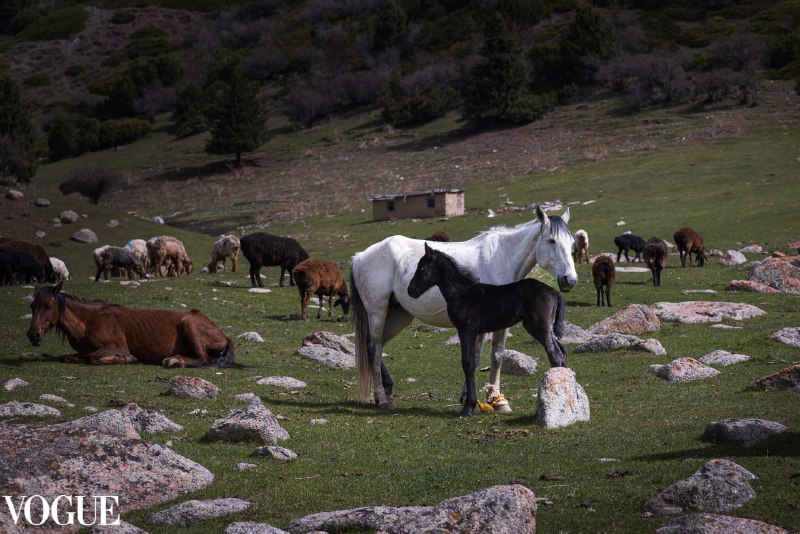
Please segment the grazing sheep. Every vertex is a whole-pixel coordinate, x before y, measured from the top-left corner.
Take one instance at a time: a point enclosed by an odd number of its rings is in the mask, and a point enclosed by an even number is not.
[[[52,265],[49,260],[49,256],[41,246],[36,244],[20,240],[13,239],[9,239],[0,243],[0,249],[7,251],[16,251],[28,254],[34,258],[44,272],[46,281],[53,282],[55,277]]]
[[[310,258],[301,262],[293,269],[292,274],[299,291],[301,300],[301,317],[307,321],[306,309],[310,295],[315,294],[319,297],[319,307],[317,319],[320,319],[324,296],[328,296],[328,317],[333,316],[333,306],[341,305],[344,315],[348,313],[350,299],[346,283],[342,276],[338,267],[334,263],[314,258]],[[339,296],[335,303],[331,304],[334,295]]]
[[[232,271],[237,273],[237,262],[240,249],[240,240],[235,235],[223,235],[220,239],[215,242],[212,251],[211,261],[208,266],[209,273],[216,273],[218,263],[222,261],[223,271],[227,272],[225,261],[230,257],[232,264]]]
[[[138,274],[140,278],[148,278],[140,259],[129,249],[125,247],[107,246],[99,253],[100,264],[96,273],[95,282],[99,281],[101,272],[107,280],[107,275],[113,268],[125,269],[129,280],[132,280],[134,273]]]
[[[50,261],[52,265],[56,282],[61,281],[70,280],[70,274],[67,268],[65,263],[61,260],[54,257],[50,257]]]
[[[252,287],[263,287],[260,274],[261,266],[281,266],[281,272],[279,286],[284,287],[284,274],[288,272],[291,287],[295,285],[292,272],[296,265],[309,258],[308,254],[296,240],[286,237],[281,237],[262,232],[256,232],[245,236],[240,240],[242,252],[250,263],[250,276]]]
[[[630,234],[624,234],[619,236],[614,239],[614,243],[619,248],[616,262],[620,262],[620,255],[624,252],[625,258],[627,262],[631,262],[628,255],[630,249],[635,252],[634,262],[637,260],[642,261],[640,255],[643,251],[645,246],[645,241],[641,237]]]
[[[572,255],[575,264],[579,264],[583,258],[587,264],[588,263],[590,254],[589,249],[589,239],[588,234],[585,230],[581,229],[574,234],[573,250]]]
[[[592,266],[592,272],[594,284],[596,288],[597,300],[597,306],[603,306],[603,297],[605,297],[605,302],[609,308],[612,306],[610,296],[610,291],[614,284],[615,280],[615,267],[613,259],[607,256],[598,256],[595,260]]]
[[[145,270],[149,272],[149,255],[145,240],[141,239],[132,239],[125,245],[140,261]]]
[[[646,244],[643,255],[646,263],[652,274],[654,286],[660,286],[661,272],[666,266],[668,251],[666,241],[656,237],[651,237]]]
[[[692,265],[692,260],[691,256],[694,252],[698,267],[703,267],[706,258],[704,245],[702,236],[690,227],[682,227],[677,230],[673,236],[680,255],[681,267],[685,267],[686,258],[688,256],[690,268]]]
[[[34,256],[27,253],[16,250],[0,250],[0,285],[12,285],[16,282],[30,284],[33,279],[40,283],[44,283],[46,274]]]
[[[184,274],[190,274],[193,270],[193,264],[189,258],[184,246],[182,242],[176,238],[171,236],[157,236],[146,243],[151,268],[153,269],[157,277],[163,277],[165,267],[167,275],[179,277]]]
[[[424,239],[427,241],[444,242],[450,242],[450,238],[448,234],[441,230],[437,230],[430,236]]]

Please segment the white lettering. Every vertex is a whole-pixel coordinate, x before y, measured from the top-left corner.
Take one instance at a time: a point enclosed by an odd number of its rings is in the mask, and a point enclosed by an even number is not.
[[[13,505],[12,496],[3,496],[10,514],[14,523],[14,524],[18,524],[19,518],[26,498],[24,495],[20,500],[19,507],[15,508]]]
[[[84,516],[84,497],[79,495],[76,499],[77,513],[78,521],[81,525],[86,526],[90,526],[95,524],[97,519],[97,510],[96,506],[92,506],[94,515],[92,518],[91,522],[86,522]]]
[[[95,499],[95,508],[97,508],[97,501],[99,498],[100,508],[100,525],[120,525],[119,513],[115,520],[109,523],[107,514],[114,514],[114,506],[118,507],[119,503],[118,504],[119,496],[97,496]]]
[[[3,497],[8,513],[16,526],[23,522],[33,526],[41,526],[50,521],[59,526],[73,525],[77,516],[78,523],[83,526],[91,526],[97,524],[98,514],[100,508],[100,525],[108,525],[117,526],[121,524],[119,513],[119,497],[102,495],[89,497],[81,496],[58,495],[50,503],[45,497],[40,495],[22,496],[18,498],[18,504],[14,503],[15,496],[4,495]],[[85,515],[90,515],[88,522]],[[38,515],[41,508],[41,517]]]
[[[25,518],[28,524],[36,526],[40,526],[46,522],[50,515],[50,505],[44,497],[39,495],[32,495],[26,500],[24,508],[25,514]],[[41,501],[42,507],[42,516],[41,521],[37,523],[33,521],[31,514],[31,505],[36,497]]]
[[[65,495],[58,495],[53,501],[51,508],[51,513],[53,522],[57,525],[61,526],[68,525],[72,525],[74,521],[75,512],[70,511],[66,513],[66,522],[63,523],[59,521],[59,501],[65,498],[69,505],[70,510],[72,506],[72,497]]]

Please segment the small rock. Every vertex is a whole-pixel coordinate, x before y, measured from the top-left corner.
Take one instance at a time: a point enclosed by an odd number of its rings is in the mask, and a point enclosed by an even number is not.
[[[247,509],[251,504],[247,501],[235,498],[221,498],[209,500],[190,500],[154,514],[150,518],[150,522],[159,525],[168,525],[186,527],[199,522],[236,512],[240,512]]]
[[[229,525],[222,534],[289,534],[288,532],[264,523],[246,522],[237,522]],[[325,534],[321,532],[317,532],[317,534]]]
[[[726,534],[730,533],[753,534],[788,534],[789,531],[777,526],[754,519],[715,514],[697,513],[672,519],[664,523],[656,530],[656,534]]]
[[[653,305],[653,310],[665,320],[678,322],[684,324],[697,324],[711,322],[720,322],[724,319],[741,320],[748,318],[764,315],[764,311],[752,305],[740,303],[706,301],[687,301],[678,303],[660,302]]]
[[[523,353],[505,348],[499,355],[502,360],[501,372],[518,375],[532,375],[536,373],[539,360]]]
[[[268,385],[286,388],[289,389],[298,389],[307,387],[307,383],[303,381],[291,377],[277,376],[267,377],[259,379],[256,383],[260,385]]]
[[[6,419],[14,417],[22,417],[26,416],[45,417],[52,416],[57,417],[61,417],[61,412],[54,408],[48,406],[27,402],[11,401],[7,403],[0,405],[0,419]]]
[[[39,398],[39,400],[50,402],[54,402],[58,403],[63,404],[68,407],[72,407],[76,406],[65,399],[59,396],[51,394],[42,394]]]
[[[258,287],[254,287],[256,288],[252,288],[248,289],[248,292],[259,293],[270,293],[272,290],[268,288]]]
[[[237,469],[241,471],[252,469],[258,467],[257,464],[248,463],[244,462],[241,462],[237,464]]]
[[[725,289],[729,291],[745,291],[770,294],[771,293],[779,293],[781,292],[765,284],[749,280],[733,280],[726,285]]]
[[[96,243],[98,240],[97,236],[92,230],[87,228],[84,228],[70,235],[70,239],[77,242],[91,244]]]
[[[774,339],[788,345],[798,348],[800,348],[800,327],[786,327],[770,335],[770,339]]]
[[[761,419],[750,418],[744,419],[731,418],[710,423],[706,428],[702,438],[709,440],[738,445],[745,448],[750,448],[773,435],[781,433],[787,430],[785,426],[777,422]]]
[[[170,379],[170,394],[178,396],[190,397],[200,399],[216,399],[220,391],[218,387],[209,381],[197,377],[177,375]]]
[[[730,266],[739,265],[743,264],[747,262],[747,258],[740,252],[733,250],[728,250],[725,255],[719,261],[720,265]]]
[[[755,381],[754,385],[762,389],[769,390],[775,390],[790,389],[800,393],[800,364],[798,364],[784,369],[776,373],[761,378]]]
[[[298,455],[289,449],[274,445],[272,446],[263,446],[255,449],[254,454],[264,457],[269,456],[281,461],[288,461],[296,459]]]
[[[234,397],[234,401],[240,402],[246,404],[256,403],[261,404],[262,402],[261,398],[257,394],[250,392],[238,394]]]
[[[585,392],[575,379],[575,373],[571,369],[563,367],[554,367],[545,372],[541,380],[538,392],[537,411],[537,422],[544,428],[557,428],[570,425],[576,422],[590,420],[589,402]]]
[[[46,237],[47,233],[41,230],[37,230],[34,234],[34,236],[38,239],[43,239]]]
[[[741,354],[736,354],[723,350],[716,350],[699,358],[700,362],[706,365],[716,365],[727,366],[750,360],[749,356]]]
[[[317,419],[311,419],[310,422],[310,426],[320,426],[328,424],[328,420],[323,418],[319,418]]]
[[[81,218],[75,211],[71,210],[65,210],[60,213],[59,218],[60,222],[64,224],[71,224],[76,222]]]
[[[721,373],[718,370],[703,364],[692,358],[683,357],[672,361],[671,363],[664,365],[653,364],[648,369],[657,376],[666,380],[671,383],[678,382],[687,382],[712,377]]]
[[[9,189],[6,193],[5,198],[11,200],[20,200],[24,198],[24,196],[23,192],[15,189]]]
[[[747,246],[740,249],[739,252],[746,253],[761,253],[763,252],[763,248],[759,245],[755,244],[752,244]]]
[[[650,307],[639,304],[632,304],[621,309],[611,316],[589,327],[588,332],[592,334],[606,334],[615,333],[633,335],[639,335],[650,332],[658,332],[661,326],[660,321],[657,316]]]
[[[5,391],[12,391],[29,385],[29,383],[24,380],[20,378],[14,378],[10,379],[4,383],[4,387]]]
[[[236,337],[238,338],[256,342],[264,342],[264,340],[258,333],[254,332],[245,332]]]
[[[107,227],[112,228],[117,228],[120,224],[120,222],[116,219],[110,219],[106,224]]]
[[[250,403],[243,409],[232,409],[226,416],[213,422],[207,434],[209,439],[232,442],[258,440],[275,446],[278,440],[285,440],[290,438],[289,433],[281,427],[276,418],[269,409],[262,404]]]
[[[125,521],[120,519],[118,525],[95,525],[90,532],[90,534],[147,534],[147,532]]]
[[[34,205],[38,207],[48,207],[52,204],[51,203],[47,198],[40,198],[42,197],[38,198],[34,201]]]

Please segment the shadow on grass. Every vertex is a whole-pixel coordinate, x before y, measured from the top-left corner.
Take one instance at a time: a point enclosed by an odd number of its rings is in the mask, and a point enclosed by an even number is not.
[[[764,440],[754,447],[746,448],[731,444],[709,442],[708,446],[688,449],[669,451],[638,456],[633,458],[634,460],[655,461],[671,460],[691,458],[707,458],[752,457],[768,457],[772,456],[785,457],[800,457],[800,432],[786,431],[780,434],[774,435]]]
[[[0,357],[0,366],[19,367],[31,363],[61,363],[58,356],[54,356],[46,354],[37,354],[39,355],[17,356]]]
[[[176,168],[170,169],[162,173],[148,177],[146,181],[155,182],[184,182],[194,178],[206,178],[213,175],[222,174],[230,172],[229,162],[223,161],[214,161],[201,166]]]
[[[394,409],[390,411],[384,410],[368,403],[355,401],[339,401],[321,402],[310,399],[306,400],[299,398],[280,398],[270,397],[268,401],[270,406],[274,405],[289,406],[301,408],[310,413],[317,412],[324,414],[358,415],[368,417],[379,417],[383,416],[390,417],[396,415],[404,415],[444,419],[458,419],[458,411],[445,408],[438,410],[425,407],[396,405]]]

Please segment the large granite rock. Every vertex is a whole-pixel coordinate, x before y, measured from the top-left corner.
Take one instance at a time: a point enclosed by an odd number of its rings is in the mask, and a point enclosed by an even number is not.
[[[342,336],[339,336],[328,331],[321,331],[310,334],[304,338],[301,348],[298,351],[299,354],[315,361],[326,367],[340,369],[350,369],[356,367],[355,354],[355,348],[354,344]]]
[[[754,385],[759,388],[767,390],[775,390],[790,389],[800,393],[800,364],[780,370],[776,373],[761,378],[755,381]]]
[[[746,448],[752,447],[771,436],[785,431],[786,427],[779,422],[753,418],[731,418],[709,423],[703,435],[703,439],[733,444]]]
[[[73,233],[70,237],[71,240],[81,243],[92,244],[98,242],[98,238],[94,231],[88,228],[85,228]]]
[[[718,375],[719,371],[700,362],[692,358],[683,357],[672,361],[668,364],[661,365],[657,364],[650,365],[649,370],[657,376],[669,382],[686,382],[708,378]]]
[[[661,324],[658,318],[651,308],[647,306],[639,304],[631,304],[616,312],[615,314],[589,327],[588,332],[592,334],[609,334],[613,333],[633,335],[638,336],[650,332],[659,332]]]
[[[786,327],[772,334],[770,338],[800,349],[800,327]]]
[[[170,379],[170,394],[177,396],[211,400],[216,399],[220,391],[216,385],[202,378],[191,376],[176,375]]]
[[[763,315],[766,313],[758,307],[742,303],[719,302],[711,301],[687,301],[675,303],[660,302],[653,305],[653,310],[665,320],[679,322],[685,324],[696,324],[712,322],[720,322],[724,319],[739,320]]]
[[[290,521],[286,528],[291,534],[299,534],[311,531],[381,531],[394,534],[407,534],[456,532],[460,534],[530,534],[535,532],[537,505],[534,493],[520,484],[491,487],[465,496],[448,499],[434,506],[418,506],[400,507],[378,506],[314,514]]]
[[[580,421],[588,421],[590,417],[590,410],[588,398],[583,388],[576,382],[574,370],[564,367],[554,367],[545,372],[540,382],[537,404],[537,421],[543,428],[557,428],[570,425]]]
[[[269,409],[262,404],[253,402],[242,409],[233,409],[224,417],[215,421],[207,433],[209,439],[234,442],[241,441],[257,440],[272,445],[276,445],[278,440],[285,440],[290,438],[289,433],[280,426],[277,419]]]
[[[250,502],[235,498],[222,498],[207,500],[190,500],[153,514],[149,521],[154,524],[187,527],[197,523],[225,515],[245,510],[250,506]]]
[[[787,256],[781,257],[768,258],[756,264],[751,272],[748,280],[766,285],[782,292],[796,295],[800,295],[800,256]]]
[[[754,519],[714,514],[698,513],[672,519],[664,523],[656,530],[656,534],[784,534],[788,534],[789,531],[777,526]]]

